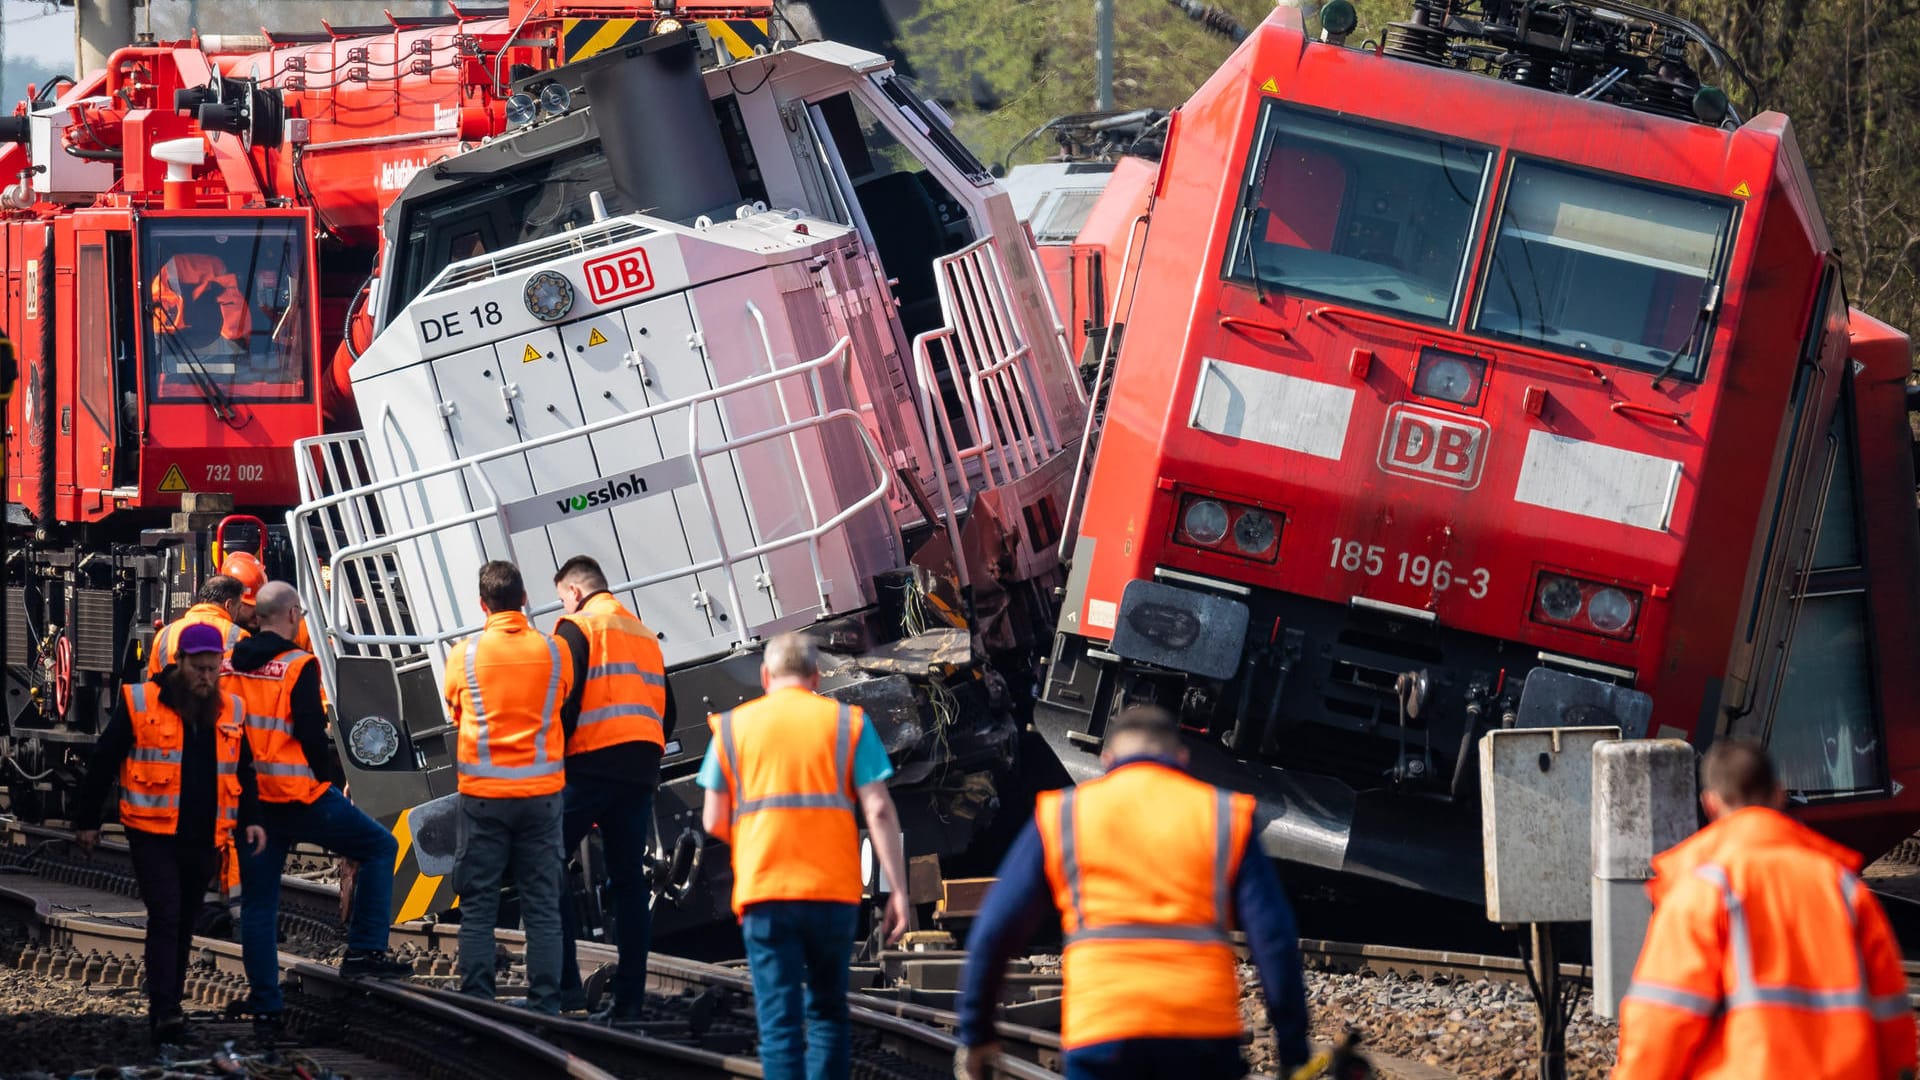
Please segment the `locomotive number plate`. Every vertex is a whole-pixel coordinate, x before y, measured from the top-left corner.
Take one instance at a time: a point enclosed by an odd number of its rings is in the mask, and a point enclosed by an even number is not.
[[[1382,545],[1369,545],[1335,536],[1332,541],[1330,567],[1371,577],[1383,577],[1419,588],[1431,587],[1435,594],[1459,589],[1472,599],[1483,599],[1489,590],[1491,573],[1483,568],[1455,567],[1451,561],[1402,551],[1394,552]]]

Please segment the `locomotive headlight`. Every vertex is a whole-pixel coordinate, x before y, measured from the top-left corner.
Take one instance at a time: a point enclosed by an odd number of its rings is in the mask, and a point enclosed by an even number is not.
[[[571,104],[571,92],[557,81],[546,85],[540,92],[539,105],[542,112],[550,116],[558,116],[567,112]]]
[[[1624,591],[1606,586],[1594,592],[1587,603],[1587,617],[1595,628],[1609,634],[1616,633],[1628,627],[1633,621],[1634,605]]]
[[[1483,358],[1427,348],[1422,350],[1417,365],[1412,388],[1414,395],[1471,407],[1478,403],[1485,380],[1487,362]]]
[[[1265,555],[1273,546],[1277,538],[1277,531],[1271,516],[1259,509],[1247,509],[1240,514],[1233,527],[1234,542],[1241,552],[1250,556]]]
[[[1644,595],[1634,588],[1581,579],[1566,575],[1548,572],[1540,575],[1534,598],[1531,615],[1532,621],[1587,633],[1629,640],[1634,634]]]
[[[533,97],[523,92],[513,94],[508,100],[505,107],[506,121],[509,127],[519,127],[530,123],[537,117],[537,106]]]
[[[1580,612],[1583,602],[1582,590],[1573,579],[1556,575],[1543,575],[1537,596],[1537,610],[1552,620],[1563,622],[1571,621]]]
[[[1210,545],[1217,543],[1226,536],[1228,529],[1228,515],[1225,507],[1219,502],[1209,499],[1196,499],[1187,506],[1182,516],[1182,527],[1187,536],[1199,544]]]
[[[1196,494],[1185,494],[1180,499],[1172,538],[1178,544],[1208,552],[1266,563],[1276,563],[1279,553],[1279,540],[1285,517],[1278,512],[1238,502]]]

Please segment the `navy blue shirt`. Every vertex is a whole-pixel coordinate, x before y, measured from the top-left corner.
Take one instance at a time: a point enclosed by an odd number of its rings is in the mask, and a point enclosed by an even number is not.
[[[959,1010],[959,1041],[970,1047],[993,1041],[994,1015],[1008,961],[1023,950],[1036,930],[1049,918],[1058,924],[1059,916],[1046,875],[1044,850],[1038,827],[1030,820],[999,868],[998,876],[968,934],[968,955]],[[1291,1067],[1308,1061],[1305,987],[1296,926],[1291,908],[1271,861],[1250,841],[1253,850],[1241,858],[1233,892],[1236,923],[1246,932],[1253,960],[1259,973],[1281,1061]],[[1172,759],[1142,754],[1117,761],[1110,771],[1147,761],[1177,769],[1182,767]]]

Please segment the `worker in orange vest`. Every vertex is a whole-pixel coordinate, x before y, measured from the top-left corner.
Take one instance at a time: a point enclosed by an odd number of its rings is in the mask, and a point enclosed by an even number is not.
[[[200,624],[211,625],[221,632],[227,652],[248,635],[241,618],[251,615],[251,599],[243,599],[247,591],[241,582],[222,573],[206,578],[195,596],[195,603],[177,619],[163,627],[152,641],[147,667],[148,678],[156,677],[174,659],[178,635],[188,626]]]
[[[183,1043],[191,1037],[180,1005],[194,923],[206,890],[247,804],[245,838],[251,848],[265,844],[265,831],[253,821],[251,757],[243,734],[244,705],[237,697],[221,693],[220,673],[226,638],[217,627],[204,623],[187,625],[176,635],[176,660],[151,681],[123,687],[114,712],[91,757],[76,809],[77,841],[89,854],[98,842],[102,803],[116,778],[120,786],[119,819],[125,830],[139,890],[146,906],[145,955],[150,1028],[156,1043]]]
[[[1785,816],[1786,795],[1765,750],[1747,741],[1724,739],[1711,745],[1700,765],[1701,803],[1711,824],[1652,860],[1654,913],[1621,1013],[1616,1080],[1680,1077],[1800,1080],[1913,1077],[1916,1066],[1916,1030],[1898,944],[1878,903],[1859,878],[1863,857]]]
[[[997,1052],[993,1023],[1006,963],[1049,916],[1057,914],[1064,939],[1061,1044],[1069,1080],[1148,1078],[1231,1080],[1245,1074],[1235,952],[1227,934],[1236,920],[1244,931],[1263,985],[1283,1078],[1309,1061],[1304,980],[1294,919],[1276,871],[1257,843],[1253,797],[1216,788],[1186,774],[1188,756],[1172,714],[1156,706],[1133,706],[1108,721],[1101,758],[1106,775],[1062,791],[1043,792],[1036,800],[1034,820],[1014,843],[970,931],[960,1010],[958,1075],[983,1080]]]
[[[753,985],[765,1080],[845,1080],[850,1074],[848,967],[863,890],[856,804],[863,811],[879,866],[892,886],[881,928],[888,943],[896,942],[912,922],[898,814],[884,781],[894,772],[877,734],[859,708],[817,695],[819,662],[814,642],[800,633],[775,636],[764,649],[761,677],[765,695],[709,719],[712,737],[697,781],[706,791],[702,819],[707,832],[732,844],[733,909],[740,919]]]
[[[462,914],[459,935],[461,992],[492,999],[495,992],[495,933],[502,879],[510,866],[518,889],[525,935],[529,1009],[558,1014],[564,855],[562,832],[565,741],[559,709],[572,691],[572,662],[567,646],[535,629],[523,612],[527,596],[519,569],[508,561],[485,563],[479,574],[480,603],[487,616],[482,631],[456,645],[447,658],[444,695],[458,732],[457,765],[461,820],[454,875]]]
[[[561,711],[566,734],[566,775],[563,846],[571,854],[596,824],[600,830],[613,902],[619,954],[609,1018],[617,1021],[640,1020],[645,992],[651,916],[646,864],[655,795],[672,706],[662,651],[654,632],[609,592],[605,574],[595,559],[582,555],[569,559],[555,576],[555,587],[565,612],[554,633],[567,647],[572,661],[573,687]],[[564,1009],[587,1009],[577,961],[578,920],[573,904],[563,904],[561,992]]]
[[[339,790],[319,690],[319,664],[314,656],[294,646],[290,636],[304,613],[295,588],[277,580],[261,587],[257,596],[258,630],[233,650],[222,688],[240,697],[246,708],[246,735],[254,760],[262,824],[268,839],[261,851],[239,856],[245,900],[241,918],[241,936],[257,1036],[268,1041],[279,1036],[284,1003],[279,983],[277,919],[280,882],[289,845],[303,840],[332,850],[357,864],[346,950],[339,969],[344,976],[405,977],[412,967],[387,956],[391,890],[397,844],[393,834],[347,800]]]

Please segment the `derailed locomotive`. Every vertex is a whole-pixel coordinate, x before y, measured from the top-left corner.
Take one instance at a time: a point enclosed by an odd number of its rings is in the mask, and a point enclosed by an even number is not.
[[[1771,746],[1802,817],[1873,854],[1920,824],[1920,725],[1911,655],[1920,626],[1920,547],[1904,389],[1912,361],[1907,336],[1846,305],[1838,257],[1787,118],[1768,112],[1742,122],[1688,61],[1724,55],[1691,24],[1627,4],[1422,0],[1374,46],[1346,47],[1353,9],[1335,0],[1311,36],[1298,9],[1279,7],[1173,118],[1143,232],[1078,247],[1075,280],[1104,272],[1118,347],[1102,422],[1083,446],[1093,468],[1068,552],[1069,584],[1035,722],[1072,775],[1092,773],[1104,720],[1126,703],[1157,700],[1182,716],[1201,776],[1261,796],[1264,845],[1272,855],[1470,899],[1480,894],[1474,743],[1497,727],[1616,723],[1630,736],[1752,736]]]
[[[440,695],[447,646],[481,626],[475,572],[490,557],[516,560],[533,589],[535,622],[549,626],[557,608],[541,587],[570,555],[592,554],[661,641],[677,708],[656,814],[655,885],[688,901],[658,915],[660,932],[727,918],[725,860],[694,864],[707,714],[758,695],[758,644],[775,632],[810,627],[833,660],[821,691],[866,706],[900,770],[892,782],[912,854],[960,854],[988,827],[1013,761],[1032,664],[1050,638],[1059,536],[1085,404],[1032,247],[1004,191],[882,57],[826,42],[704,67],[686,30],[535,76],[541,109],[505,135],[421,171],[386,213],[383,269],[368,300],[378,331],[350,371],[362,430],[302,441],[296,455],[305,500],[287,519],[310,616],[356,802],[394,823],[402,844],[395,917],[414,918],[452,905],[454,739]]]

